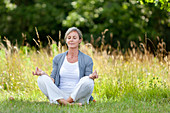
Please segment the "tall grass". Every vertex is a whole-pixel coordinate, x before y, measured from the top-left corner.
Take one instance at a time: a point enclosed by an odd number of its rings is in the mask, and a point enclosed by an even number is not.
[[[80,47],[81,51],[91,56],[94,62],[94,69],[96,69],[99,75],[99,79],[95,80],[95,85],[93,93],[95,100],[102,102],[127,100],[125,99],[130,98],[139,101],[151,102],[162,103],[169,103],[170,99],[170,91],[169,87],[170,83],[170,56],[166,56],[162,61],[157,57],[156,57],[145,50],[144,54],[136,49],[134,48],[130,50],[130,48],[124,55],[120,52],[118,47],[115,51],[109,52],[112,54],[108,55],[108,51],[104,45],[97,49],[93,48],[92,44],[86,44],[82,43]],[[60,43],[58,47],[55,41],[49,42],[48,48],[41,48],[39,40],[36,44],[39,44],[39,50],[25,46],[18,48],[16,44],[16,46],[12,46],[10,42],[6,38],[5,40],[7,47],[5,47],[0,41],[0,57],[1,55],[0,64],[0,91],[1,93],[0,98],[3,100],[8,99],[11,95],[15,98],[28,100],[33,101],[46,100],[44,95],[40,91],[37,85],[37,77],[32,75],[32,71],[34,71],[37,66],[46,72],[50,75],[52,68],[52,63],[53,57],[59,53],[66,51],[66,47],[61,45]],[[28,98],[24,95],[29,95]],[[50,40],[50,37],[47,38]]]

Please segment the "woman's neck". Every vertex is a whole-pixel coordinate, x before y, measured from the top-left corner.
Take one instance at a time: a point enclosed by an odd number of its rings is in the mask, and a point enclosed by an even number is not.
[[[76,57],[78,57],[78,54],[79,52],[77,48],[75,49],[69,49],[67,55],[67,57],[71,58]]]

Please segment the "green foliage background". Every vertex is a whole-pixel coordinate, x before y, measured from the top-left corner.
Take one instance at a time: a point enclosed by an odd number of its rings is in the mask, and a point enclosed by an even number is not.
[[[75,26],[79,27],[82,31],[84,35],[84,41],[91,41],[91,35],[92,33],[95,40],[100,37],[102,32],[106,29],[110,30],[106,33],[105,42],[103,43],[108,44],[113,46],[111,47],[117,47],[117,40],[119,40],[121,44],[121,48],[128,48],[130,44],[128,43],[131,41],[139,42],[139,36],[144,41],[145,35],[153,41],[156,46],[157,42],[156,36],[163,38],[166,44],[170,43],[170,25],[169,21],[170,3],[168,3],[168,0],[138,0],[140,1],[132,0],[71,0],[35,0],[23,1],[17,0],[0,0],[0,36],[3,38],[5,35],[12,43],[16,44],[16,39],[19,45],[24,45],[23,40],[22,33],[26,34],[27,41],[31,46],[36,45],[32,39],[37,37],[35,31],[35,27],[37,27],[42,41],[45,46],[48,42],[46,36],[50,35],[54,40],[59,41],[59,30],[61,30],[61,37],[64,38],[64,32],[69,28],[67,27]],[[101,40],[95,45],[100,45]],[[170,50],[170,47],[167,46],[167,50]],[[110,35],[114,35],[112,39]]]

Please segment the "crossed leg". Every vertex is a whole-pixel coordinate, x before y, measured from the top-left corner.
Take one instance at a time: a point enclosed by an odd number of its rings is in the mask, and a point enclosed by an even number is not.
[[[38,85],[41,91],[47,96],[50,101],[50,103],[54,103],[64,105],[73,105],[75,104],[80,106],[86,102],[88,103],[90,101],[88,101],[90,97],[93,90],[94,84],[93,80],[91,79],[87,76],[84,77],[80,79],[79,83],[76,86],[74,90],[71,94],[71,95],[65,93],[58,88],[48,76],[44,75],[40,76],[39,76],[37,81],[38,83]],[[72,103],[74,102],[79,102],[77,103]]]

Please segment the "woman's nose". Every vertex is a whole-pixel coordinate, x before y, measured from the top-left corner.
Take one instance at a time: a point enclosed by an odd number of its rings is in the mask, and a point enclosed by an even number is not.
[[[73,37],[71,37],[70,41],[73,41]]]

